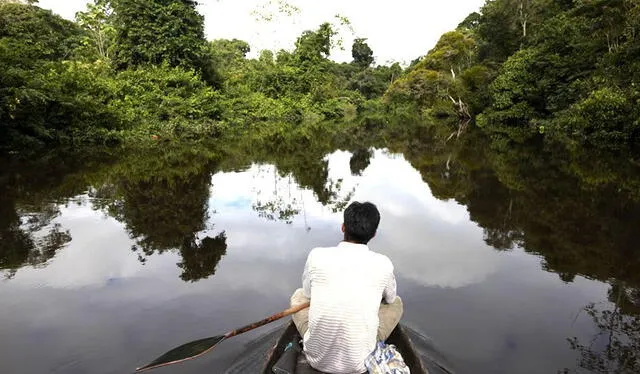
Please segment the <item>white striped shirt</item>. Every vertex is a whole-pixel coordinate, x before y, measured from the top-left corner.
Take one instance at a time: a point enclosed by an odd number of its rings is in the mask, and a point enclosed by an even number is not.
[[[342,242],[336,247],[313,249],[308,257],[303,274],[303,288],[305,296],[311,299],[308,330],[303,338],[306,357],[312,367],[323,372],[339,374],[353,374],[367,372],[364,364],[365,358],[375,349],[378,324],[378,311],[383,297],[386,303],[394,302],[396,295],[396,283],[391,262],[388,257],[369,250],[367,245]]]

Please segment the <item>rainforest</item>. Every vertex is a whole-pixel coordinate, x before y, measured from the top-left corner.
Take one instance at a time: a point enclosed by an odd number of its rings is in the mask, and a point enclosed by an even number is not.
[[[170,347],[256,320],[288,306],[289,296],[298,286],[308,250],[338,242],[343,209],[352,201],[371,200],[378,205],[383,220],[371,247],[392,259],[405,307],[403,322],[429,341],[429,351],[460,373],[636,373],[640,371],[640,254],[637,237],[640,226],[640,0],[488,0],[410,61],[379,61],[372,41],[354,31],[348,15],[337,15],[299,34],[288,48],[256,50],[247,40],[207,38],[201,5],[191,0],[91,0],[71,21],[39,6],[38,1],[0,0],[0,301],[0,372],[126,373]],[[266,334],[259,331],[231,340],[211,355],[174,370],[187,373],[225,372]],[[270,1],[282,16],[295,18],[303,6],[298,1]],[[420,44],[422,32],[418,27],[397,45]],[[350,61],[335,61],[336,50],[346,51]]]

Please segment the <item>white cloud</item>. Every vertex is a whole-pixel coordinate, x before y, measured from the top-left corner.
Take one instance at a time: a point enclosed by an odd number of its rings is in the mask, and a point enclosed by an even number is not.
[[[37,5],[45,9],[50,9],[54,12],[65,18],[72,20],[75,18],[75,12],[81,11],[85,9],[88,2],[87,0],[40,0]]]
[[[45,268],[24,268],[18,271],[14,281],[19,284],[33,285],[44,284],[56,288],[78,288],[90,286],[104,286],[115,280],[134,277],[142,268],[135,254],[128,250],[134,242],[128,236],[123,225],[112,218],[106,218],[102,212],[95,211],[86,199],[81,199],[85,201],[84,205],[71,204],[67,207],[60,206],[60,216],[52,223],[59,223],[64,230],[69,230],[72,241],[53,258]]]
[[[361,184],[355,195],[355,200],[372,200],[378,205],[382,216],[378,237],[371,242],[372,248],[388,255],[392,260],[398,274],[421,285],[457,288],[481,282],[498,270],[500,263],[500,255],[483,243],[483,230],[470,220],[466,207],[452,200],[445,201],[439,200],[432,195],[429,187],[422,179],[419,173],[401,155],[387,155],[381,151],[377,151],[363,177]]]
[[[351,200],[372,201],[378,205],[382,216],[378,236],[371,243],[372,248],[388,255],[394,262],[398,276],[422,285],[457,288],[481,282],[499,269],[502,256],[483,243],[483,230],[470,220],[466,208],[452,200],[442,201],[434,197],[418,172],[401,156],[378,150],[374,152],[370,165],[361,176],[352,176],[349,167],[350,152],[337,151],[327,156],[330,181],[343,180],[339,196],[345,198],[350,191],[354,191]],[[340,225],[342,221],[342,211],[335,212],[318,202],[311,190],[300,188],[290,176],[279,177],[273,165],[254,165],[244,172],[220,173],[213,175],[209,201],[210,220],[202,236],[226,231],[228,248],[215,277],[216,281],[237,275],[233,269],[253,263],[261,266],[278,267],[293,263],[301,265],[311,247],[332,245],[341,240]],[[137,255],[129,250],[134,242],[128,235],[123,224],[92,209],[90,201],[83,199],[84,205],[71,204],[61,208],[61,215],[55,221],[70,231],[73,241],[42,269],[21,269],[13,281],[22,284],[44,284],[56,288],[104,287],[119,280],[153,276],[167,272],[178,275],[179,255],[173,252],[151,257],[144,268],[137,260]],[[264,203],[279,200],[299,210],[289,225],[281,221],[268,222],[252,208],[259,201]],[[236,286],[251,288],[250,283],[259,288],[261,271],[254,271],[255,277],[245,277]]]
[[[313,1],[309,0],[290,0],[289,3],[301,9],[300,14],[293,17],[281,17],[271,23],[257,22],[252,12],[270,2],[266,0],[250,0],[242,1],[222,0],[220,1],[201,1],[200,10],[205,17],[206,31],[208,38],[238,38],[250,42],[254,52],[263,49],[291,49],[296,38],[302,31],[315,28],[324,21],[333,21],[336,14],[344,15],[351,20],[356,36],[368,38],[378,62],[394,61],[409,62],[432,48],[443,33],[453,29],[470,13],[479,9],[485,0],[459,0],[455,1],[441,0],[400,0],[392,1],[340,0]],[[41,0],[39,6],[50,9],[66,18],[73,19],[75,12],[84,9],[87,0]],[[349,48],[351,41],[347,32],[344,36],[346,49],[332,57],[339,61],[351,60]],[[274,0],[268,9],[275,9]]]
[[[400,155],[390,155],[378,149],[373,155],[370,165],[361,176],[352,176],[349,167],[350,152],[338,151],[327,156],[330,181],[343,180],[340,196],[344,197],[349,191],[354,190],[353,200],[374,202],[380,209],[382,218],[378,236],[371,243],[372,248],[388,255],[394,263],[398,275],[421,285],[457,288],[479,283],[499,270],[503,256],[483,243],[483,230],[470,220],[466,207],[452,200],[442,201],[434,197],[418,172]],[[268,263],[272,266],[293,261],[302,263],[309,249],[321,240],[320,234],[325,235],[328,246],[340,240],[339,227],[342,221],[341,212],[333,213],[317,201],[309,190],[301,189],[287,177],[278,178],[273,166],[254,166],[243,173],[220,173],[214,176],[210,205],[218,213],[214,219],[219,230],[228,227],[229,245],[233,250],[228,257],[229,262],[236,254],[241,262],[254,261]],[[275,199],[274,189],[285,202],[298,198],[297,207],[301,208],[300,199],[305,197],[304,211],[295,217],[291,226],[273,223],[266,230],[264,221],[254,213],[247,216],[247,209],[258,199]],[[253,281],[260,282],[259,277],[243,278],[243,284]],[[312,229],[310,235],[305,232],[304,218]],[[230,262],[216,277],[220,280]]]

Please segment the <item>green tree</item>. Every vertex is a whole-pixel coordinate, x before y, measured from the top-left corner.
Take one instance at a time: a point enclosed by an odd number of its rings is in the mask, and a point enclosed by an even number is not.
[[[518,49],[521,43],[521,31],[517,23],[517,11],[511,5],[514,0],[488,0],[481,10],[481,16],[477,28],[477,32],[482,42],[480,46],[480,59],[485,60],[494,61],[499,63],[505,60]]]
[[[472,64],[475,56],[476,42],[472,33],[466,30],[455,30],[442,35],[435,47],[422,59],[415,68],[424,68],[434,70],[450,72],[454,77]]]
[[[204,35],[204,17],[197,12],[195,1],[187,0],[113,0],[113,8],[115,12],[114,21],[116,36],[114,59],[118,67],[122,69],[147,64],[159,65],[165,62],[171,66],[197,70],[207,76],[210,72],[205,70],[206,64],[206,41]]]
[[[637,106],[630,105],[640,97],[634,82],[639,66],[637,57],[640,46],[635,30],[640,4],[626,0],[565,3],[550,4],[559,11],[554,14],[540,10],[547,1],[539,0],[531,4],[532,19],[537,21],[535,31],[526,37],[528,46],[511,55],[502,66],[491,87],[491,103],[477,122],[490,132],[505,134],[509,139],[521,142],[536,138],[541,134],[550,141],[559,141],[574,150],[586,146],[617,151],[623,150],[630,151],[638,147],[637,135],[640,130]]]
[[[10,3],[1,5],[0,14],[0,84],[0,147],[12,144],[26,144],[47,136],[42,132],[51,125],[47,123],[47,107],[56,100],[55,93],[48,92],[45,86],[49,83],[48,75],[52,68],[71,56],[79,31],[76,25],[36,6]]]
[[[329,23],[323,23],[317,31],[306,31],[296,40],[294,55],[298,62],[302,63],[317,62],[328,58],[330,54],[332,46],[332,39],[336,34]]]
[[[369,67],[374,62],[373,51],[366,42],[367,38],[356,38],[353,43],[352,47],[352,51],[353,63],[361,67]]]
[[[358,91],[367,99],[381,98],[388,88],[395,80],[401,76],[402,69],[398,63],[395,63],[391,66],[387,66],[381,65],[374,68],[367,68],[345,77],[349,83],[349,88]]]
[[[208,47],[209,71],[215,71],[215,85],[219,87],[226,81],[231,79],[235,80],[247,70],[246,56],[250,51],[250,47],[248,43],[244,41],[236,39],[231,40],[223,39],[208,42]]]
[[[116,31],[113,23],[114,13],[109,0],[94,0],[94,2],[87,4],[87,11],[76,13],[76,22],[85,32],[82,38],[82,45],[88,50],[85,52],[89,58],[109,60],[112,55]]]

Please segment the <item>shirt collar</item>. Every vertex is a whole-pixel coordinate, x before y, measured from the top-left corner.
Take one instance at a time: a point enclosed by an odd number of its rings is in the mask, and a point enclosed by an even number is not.
[[[338,248],[346,249],[361,250],[369,250],[368,246],[365,244],[360,244],[343,241],[338,244]]]

